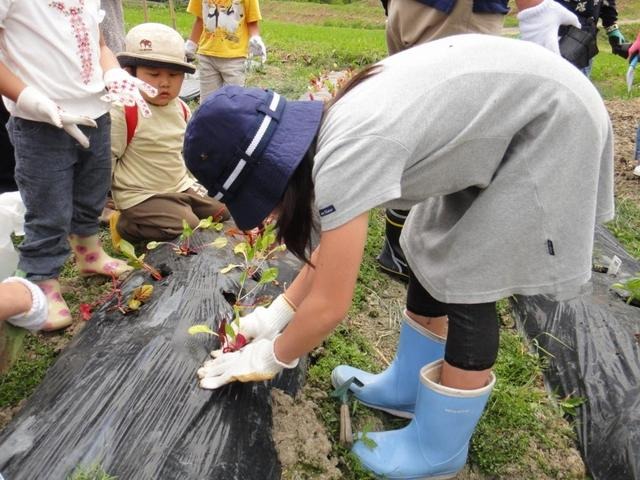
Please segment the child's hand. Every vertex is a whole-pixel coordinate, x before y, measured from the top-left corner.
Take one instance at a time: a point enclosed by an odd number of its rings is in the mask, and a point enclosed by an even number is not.
[[[25,114],[31,120],[43,122],[51,124],[59,128],[62,128],[85,148],[89,147],[90,141],[78,127],[79,124],[96,128],[96,122],[92,119],[86,116],[74,115],[64,112],[64,110],[49,98],[33,87],[27,86],[20,94],[17,99],[16,104],[17,108]]]
[[[251,56],[261,57],[263,63],[266,62],[267,56],[266,47],[260,35],[253,35],[249,40],[249,52]]]
[[[119,68],[113,68],[104,73],[104,80],[108,93],[102,97],[102,100],[121,104],[128,106],[138,105],[143,117],[151,117],[151,112],[149,107],[139,91],[141,90],[150,97],[155,97],[157,94],[157,89],[137,78],[132,76],[123,69]]]

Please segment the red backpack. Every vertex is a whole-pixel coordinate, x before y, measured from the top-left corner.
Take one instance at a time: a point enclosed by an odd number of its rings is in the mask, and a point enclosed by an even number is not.
[[[136,130],[138,121],[138,107],[136,103],[132,106],[124,106],[125,119],[127,130],[127,138],[126,145],[128,146],[131,142]],[[182,100],[178,99],[178,100],[183,112],[185,121],[188,121],[189,108]]]

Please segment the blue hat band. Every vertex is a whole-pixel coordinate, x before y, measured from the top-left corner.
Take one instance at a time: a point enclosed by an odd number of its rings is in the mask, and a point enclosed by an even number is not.
[[[245,150],[238,152],[239,159],[236,165],[232,171],[224,181],[216,194],[213,198],[217,200],[222,200],[229,201],[233,193],[242,182],[240,181],[244,177],[248,170],[247,165],[260,157],[270,141],[272,136],[275,131],[286,102],[277,92],[269,92],[272,94],[270,101],[266,101],[264,106],[258,107],[258,111],[264,114],[258,128],[251,141]]]

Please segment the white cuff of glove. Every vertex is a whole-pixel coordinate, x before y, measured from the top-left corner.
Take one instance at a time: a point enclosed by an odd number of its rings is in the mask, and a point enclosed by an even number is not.
[[[239,321],[239,332],[243,333],[249,339],[259,339],[266,338],[273,339],[294,317],[295,311],[291,305],[286,299],[284,294],[280,294],[268,307],[259,307],[245,317],[241,317]]]
[[[47,320],[48,309],[46,297],[43,291],[35,284],[23,278],[17,277],[9,277],[1,283],[20,283],[27,287],[31,293],[32,303],[31,309],[27,312],[10,317],[6,321],[15,326],[34,331],[41,329]]]
[[[295,315],[295,311],[292,305],[286,298],[284,294],[279,294],[266,309],[269,314],[272,325],[279,332],[292,320]]]
[[[275,343],[277,339],[280,335],[277,335],[271,343],[271,347],[265,352],[268,356],[264,358],[268,362],[272,362],[272,364],[277,366],[283,369],[291,369],[297,367],[299,360],[298,358],[295,359],[288,364],[280,361],[275,354]]]

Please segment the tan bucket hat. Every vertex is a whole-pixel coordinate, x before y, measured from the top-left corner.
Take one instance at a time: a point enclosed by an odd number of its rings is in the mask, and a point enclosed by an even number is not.
[[[121,67],[131,67],[142,66],[172,68],[189,73],[195,73],[195,67],[186,61],[184,45],[184,41],[179,33],[170,27],[159,23],[144,23],[134,27],[127,33],[125,43],[126,51],[116,54]]]

